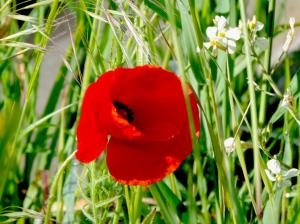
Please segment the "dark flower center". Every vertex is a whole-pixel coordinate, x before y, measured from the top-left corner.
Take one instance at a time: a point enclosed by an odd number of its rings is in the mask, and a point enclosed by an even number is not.
[[[113,104],[116,109],[118,114],[123,118],[125,119],[130,123],[132,122],[134,118],[134,114],[132,110],[126,105],[119,101],[113,101]]]

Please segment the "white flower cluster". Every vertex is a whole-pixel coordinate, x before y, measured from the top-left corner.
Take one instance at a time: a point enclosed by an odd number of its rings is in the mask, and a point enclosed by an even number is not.
[[[204,43],[205,48],[212,49],[211,53],[215,58],[217,55],[217,50],[219,49],[229,53],[229,54],[233,54],[236,49],[236,42],[241,38],[243,25],[243,24],[240,20],[239,27],[229,27],[228,22],[225,17],[221,16],[216,16],[213,20],[214,26],[211,26],[206,29],[206,34],[210,41]],[[264,27],[263,23],[257,20],[254,15],[252,19],[247,21],[247,27],[249,31],[249,39],[252,46],[258,48],[262,50],[266,49],[268,41],[265,37],[258,37],[257,32],[261,31]],[[291,17],[289,20],[290,29],[287,35],[286,40],[282,48],[284,54],[290,49],[291,44],[295,37],[295,18]],[[196,50],[199,51],[199,49]]]
[[[287,179],[299,175],[299,170],[295,168],[290,169],[288,170],[283,167],[277,159],[272,159],[268,161],[267,164],[268,169],[265,169],[265,172],[268,177],[270,181],[275,182],[277,183],[279,188],[280,188],[291,185],[291,181]]]
[[[208,49],[212,48],[212,54],[213,56],[217,56],[217,50],[220,49],[231,54],[235,53],[236,47],[236,41],[240,40],[241,34],[241,30],[237,27],[233,28],[229,27],[228,21],[227,21],[225,17],[221,16],[216,16],[213,20],[215,26],[208,27],[206,30],[206,33],[209,39],[209,42],[204,42],[204,46]]]

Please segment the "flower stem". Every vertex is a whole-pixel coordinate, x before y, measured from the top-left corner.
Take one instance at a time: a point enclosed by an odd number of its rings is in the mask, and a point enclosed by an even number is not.
[[[254,82],[254,78],[251,59],[251,55],[249,37],[248,33],[247,26],[243,26],[244,39],[245,45],[245,49],[247,65],[248,85],[248,89],[250,96],[250,105],[251,115],[252,133],[253,144],[254,158],[254,172],[256,200],[256,210],[260,220],[262,213],[262,188],[260,172],[260,164],[259,160],[260,156],[259,148],[258,129],[258,124],[256,106],[256,100]],[[243,24],[247,24],[246,11],[245,7],[244,0],[239,0],[241,16]]]
[[[114,213],[113,222],[111,223],[115,224],[118,224],[119,222],[119,218],[122,207],[122,200],[123,199],[119,198],[116,203],[116,208]]]
[[[90,165],[91,175],[91,184],[90,188],[91,192],[92,208],[94,219],[96,224],[100,223],[99,220],[98,215],[98,211],[96,205],[98,200],[97,199],[97,185],[96,168],[96,163],[95,161]]]
[[[36,88],[38,80],[40,67],[42,63],[44,55],[45,55],[45,51],[38,51],[36,56],[34,68],[31,75],[30,80],[26,94],[26,96],[22,111],[18,125],[12,145],[12,147],[11,151],[18,151],[17,148],[17,144],[19,139],[19,135],[21,130],[30,105],[30,101],[33,90]],[[51,5],[51,7],[49,15],[47,21],[45,25],[44,34],[41,38],[41,40],[39,44],[41,48],[46,48],[53,26],[55,19],[58,14],[59,10],[59,0],[54,0]]]
[[[210,133],[212,141],[214,153],[216,159],[216,163],[219,173],[219,178],[224,188],[226,193],[231,197],[232,201],[230,201],[233,208],[233,212],[235,216],[235,219],[242,223],[246,221],[243,210],[239,203],[228,165],[229,165],[228,160],[224,154],[223,145],[222,134],[220,126],[219,118],[216,102],[215,95],[213,79],[210,70],[209,66],[204,50],[203,43],[201,43],[203,39],[200,32],[196,32],[198,44],[200,49],[200,53],[199,61],[202,67],[206,80],[208,88],[208,94],[210,98],[210,104],[212,111],[212,117],[214,118],[206,121],[211,123],[207,125],[211,126],[210,127]],[[189,1],[192,17],[195,12],[193,6],[192,1]],[[200,31],[200,24],[193,22],[194,29]],[[214,130],[211,128],[214,127]]]
[[[192,18],[193,24],[193,26],[195,30],[196,36],[196,40],[199,47],[201,50],[203,47],[203,38],[201,34],[201,27],[198,22],[196,11],[195,5],[194,1],[190,0],[189,1],[189,5]]]
[[[168,177],[170,184],[172,190],[175,195],[181,200],[182,198],[179,190],[178,189],[177,183],[176,180],[175,176],[173,173],[168,176]]]
[[[76,152],[75,150],[63,163],[57,173],[55,177],[52,185],[51,185],[48,202],[47,206],[46,211],[44,222],[44,224],[49,224],[50,222],[51,214],[51,210],[52,204],[53,204],[57,194],[56,194],[59,182],[59,180],[61,176],[65,170],[65,169],[69,163],[70,162],[71,162],[75,155],[75,151]]]
[[[128,213],[129,220],[133,219],[131,218],[132,216],[131,211],[132,213],[131,208],[131,203],[130,196],[129,187],[126,185],[124,185],[125,197],[126,204]]]
[[[231,77],[230,72],[228,58],[228,54],[227,56],[227,74],[228,84],[229,100],[231,115],[231,117],[233,128],[236,132],[235,136],[234,137],[235,141],[235,145],[238,158],[239,161],[242,169],[243,175],[245,179],[246,184],[251,201],[255,212],[257,214],[256,208],[256,204],[252,191],[249,179],[249,175],[248,174],[243,151],[240,140],[239,132],[238,128],[239,126],[236,120],[234,104],[233,98],[233,94],[231,94],[230,90],[232,89],[231,82]]]
[[[161,194],[157,185],[155,184],[153,184],[149,186],[149,189],[152,195],[157,202],[161,210],[161,212],[164,218],[166,223],[172,224],[174,223],[178,223],[176,216],[171,212]]]
[[[271,0],[269,4],[268,15],[268,19],[267,17],[268,22],[266,23],[267,25],[268,47],[266,51],[264,64],[265,72],[266,72],[265,76],[267,76],[271,75],[271,56],[272,52],[273,34],[274,29],[275,11],[275,6],[276,2],[275,0]],[[265,78],[263,78],[263,82],[262,86],[260,102],[259,119],[259,125],[261,126],[263,125],[265,121],[266,111],[267,95],[266,95],[268,80]]]
[[[135,223],[139,223],[139,219],[141,207],[142,191],[142,186],[138,186],[134,188],[136,188],[136,193],[134,194],[133,207],[133,215],[132,213],[133,218],[132,223],[135,224]]]

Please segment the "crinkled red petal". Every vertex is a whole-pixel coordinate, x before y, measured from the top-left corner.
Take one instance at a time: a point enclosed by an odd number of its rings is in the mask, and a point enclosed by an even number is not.
[[[141,185],[145,186],[159,181],[169,174],[176,170],[182,161],[188,156],[192,149],[191,141],[187,124],[183,132],[175,138],[165,142],[151,142],[146,144],[140,143],[134,143],[120,140],[112,137],[109,142],[107,148],[107,154],[106,159],[108,168],[111,175],[114,179],[121,183],[129,185]]]
[[[99,93],[99,89],[97,83],[92,83],[88,88],[85,94],[83,101],[81,115],[77,129],[77,147],[76,158],[80,161],[86,163],[96,159],[102,152],[105,148],[107,144],[107,131],[103,130],[100,124],[99,117],[100,113],[99,112],[99,104],[101,104]]]
[[[164,141],[172,138],[179,134],[186,120],[185,103],[180,79],[173,73],[160,68],[146,65],[130,69],[123,68],[119,68],[114,71],[114,82],[112,83],[110,96],[112,101],[116,100],[128,106],[134,113],[134,117],[133,121],[130,125],[134,126],[139,132],[143,133],[143,138],[138,138],[140,139],[150,141]],[[112,131],[111,135],[120,139],[127,139],[127,136],[120,135],[120,130],[115,130],[115,124],[111,123],[114,127],[109,127]]]
[[[120,140],[113,137],[111,138],[107,148],[107,166],[113,178],[119,182],[129,185],[141,185],[145,186],[159,181],[169,174],[176,170],[184,159],[187,157],[192,150],[192,144],[189,126],[189,122],[187,120],[179,135],[164,142],[160,141],[144,143],[138,142],[129,142]],[[199,113],[197,105],[196,97],[192,92],[189,94],[193,114],[195,131],[199,133],[200,124],[199,117]]]

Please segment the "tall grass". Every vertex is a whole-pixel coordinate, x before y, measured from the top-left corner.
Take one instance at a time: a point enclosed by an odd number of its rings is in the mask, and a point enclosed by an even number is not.
[[[278,182],[271,182],[265,172],[268,160],[277,158],[286,169],[294,167],[300,169],[300,98],[299,53],[283,54],[278,62],[272,63],[273,38],[289,29],[286,19],[276,16],[285,14],[276,10],[276,0],[255,0],[256,18],[266,26],[258,34],[267,38],[267,46],[265,51],[254,52],[250,42],[248,26],[243,26],[243,37],[238,43],[236,53],[231,55],[219,50],[217,59],[203,45],[208,39],[205,32],[208,26],[212,26],[214,15],[224,15],[232,27],[237,26],[240,19],[245,25],[252,15],[246,16],[247,1],[241,0],[156,0],[118,1],[102,0],[92,1],[46,0],[34,2],[30,1],[0,0],[0,178],[0,222],[33,223],[219,223],[300,223],[300,177],[292,178],[292,186],[278,187]],[[124,186],[112,180],[106,166],[105,155],[88,165],[82,165],[73,158],[76,147],[76,129],[84,93],[88,85],[106,71],[118,67],[131,67],[143,64],[154,64],[174,71],[195,90],[200,102],[201,132],[199,139],[193,139],[193,152],[183,163],[177,171],[158,183],[145,187]],[[56,74],[49,70],[47,74],[41,74],[41,66],[49,49],[56,44],[55,30],[62,23],[68,28],[61,33],[71,39],[66,54],[62,56],[59,70]],[[56,76],[42,112],[37,106],[37,100],[46,96],[38,95],[40,75]],[[223,142],[230,137],[234,138],[234,152],[227,153]],[[70,25],[70,18],[74,18],[75,26]],[[188,88],[183,84],[185,93]]]

